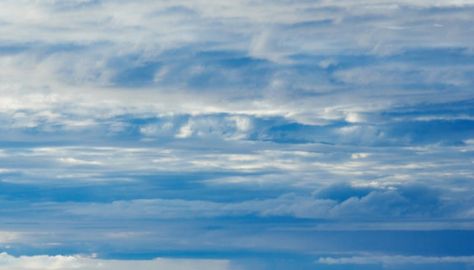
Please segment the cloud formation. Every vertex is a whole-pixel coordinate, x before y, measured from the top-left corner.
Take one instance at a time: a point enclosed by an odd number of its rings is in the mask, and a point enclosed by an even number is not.
[[[359,264],[363,265],[378,264],[390,265],[423,264],[444,264],[461,263],[474,264],[474,256],[447,257],[434,257],[412,256],[378,256],[362,256],[356,257],[334,258],[326,257],[328,258],[320,258],[317,263],[326,264]]]
[[[175,259],[157,259],[145,261],[128,261],[106,260],[83,256],[32,256],[27,256],[15,257],[5,253],[0,253],[0,269],[11,270],[51,270],[62,269],[66,270],[73,269],[85,270],[102,269],[115,269],[119,270],[132,268],[141,270],[150,269],[176,270],[195,269],[223,270],[230,269],[228,262],[216,260],[197,260]]]
[[[131,258],[144,267],[201,267],[199,259],[220,259],[202,267],[249,269],[253,270],[312,269],[318,257],[323,268],[347,264],[364,269],[363,261],[376,260],[375,270],[400,260],[405,270],[443,262],[445,267],[471,265],[474,220],[473,171],[474,155],[474,36],[472,30],[474,2],[470,0],[349,0],[333,1],[241,0],[226,2],[211,0],[146,1],[100,0],[3,0],[0,9],[0,213],[0,243],[1,259],[7,269],[58,267],[62,269],[80,267],[138,268],[118,260]],[[157,257],[194,258],[189,261],[175,259],[152,260]],[[74,254],[98,254],[96,259]]]

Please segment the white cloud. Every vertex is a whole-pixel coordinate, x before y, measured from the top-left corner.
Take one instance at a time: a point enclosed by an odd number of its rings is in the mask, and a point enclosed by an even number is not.
[[[295,94],[296,89],[284,90],[281,98],[276,97],[271,80],[264,86],[241,91],[241,87],[194,93],[191,85],[170,85],[164,83],[166,77],[173,74],[167,61],[155,73],[155,85],[147,89],[141,88],[128,92],[112,82],[122,68],[137,66],[162,59],[162,53],[171,49],[191,47],[191,52],[203,50],[202,44],[214,44],[207,49],[232,51],[276,62],[267,65],[283,67],[295,62],[289,56],[303,54],[328,55],[321,62],[322,67],[337,66],[338,62],[330,58],[342,52],[369,54],[375,51],[401,51],[415,48],[431,48],[435,45],[444,48],[471,48],[474,43],[465,26],[470,24],[470,1],[367,1],[362,4],[351,1],[322,1],[314,2],[234,1],[230,3],[215,1],[118,1],[69,1],[65,3],[54,1],[4,1],[0,13],[4,23],[0,24],[1,44],[19,48],[18,52],[1,55],[0,62],[2,83],[1,88],[0,111],[12,114],[25,109],[28,120],[15,119],[13,127],[36,127],[45,121],[52,124],[59,123],[72,128],[89,127],[100,117],[130,113],[135,114],[190,113],[195,114],[218,113],[283,116],[303,123],[316,124],[335,119],[343,119],[354,123],[364,121],[363,112],[384,110],[398,103],[432,101],[433,95],[420,96],[413,93],[400,96],[398,91],[375,96],[371,90],[343,91],[342,95],[309,97]],[[406,82],[407,65],[375,65],[368,67],[356,67],[336,72],[337,77],[352,85]],[[411,67],[418,76],[412,77],[411,81],[430,83],[439,82],[457,86],[470,86],[470,66],[431,67]],[[337,116],[324,113],[336,103],[347,108]],[[336,90],[335,86],[315,81],[304,87]],[[442,22],[449,38],[440,39],[440,33],[429,27]],[[438,15],[429,12],[430,7],[447,10]],[[189,136],[191,127],[183,127],[182,137]],[[197,75],[191,72],[178,81],[185,81]],[[203,68],[204,63],[197,63],[191,59],[189,65]],[[457,99],[458,95],[443,96],[444,100],[450,98]],[[123,65],[114,64],[117,59],[123,59]],[[241,75],[240,82],[246,82],[247,76]],[[467,10],[454,8],[465,5]],[[267,89],[269,94],[259,97]],[[257,94],[248,97],[249,92]],[[290,86],[296,83],[286,82]]]
[[[19,240],[23,237],[22,233],[18,232],[4,231],[0,231],[0,243],[4,244],[7,243],[14,242]]]
[[[199,116],[190,118],[179,130],[176,135],[177,138],[187,138],[192,136],[203,137],[215,137],[227,139],[245,139],[251,128],[251,121],[249,117],[234,115],[226,117],[214,116]]]
[[[351,156],[352,159],[363,159],[368,157],[371,155],[368,153],[353,153]]]
[[[223,260],[209,260],[187,259],[156,259],[147,261],[143,260],[130,261],[122,260],[107,260],[77,255],[67,256],[60,255],[54,256],[41,255],[35,256],[25,256],[15,257],[5,253],[0,253],[0,269],[5,270],[87,270],[102,269],[127,270],[131,269],[142,270],[187,270],[191,269],[202,270],[226,270],[230,269],[230,262]]]
[[[403,256],[375,255],[370,256],[365,256],[343,257],[328,257],[320,258],[317,262],[321,264],[328,264],[332,265],[337,264],[353,264],[362,265],[375,264],[392,265],[415,264],[455,264],[457,263],[474,264],[474,256],[452,256],[440,257],[418,256]]]
[[[53,247],[78,250],[111,246],[133,252],[167,247],[215,249],[218,242],[225,242],[221,247],[262,247],[263,252],[272,244],[253,235],[238,240],[234,230],[254,234],[253,227],[243,229],[224,218],[225,224],[205,226],[204,222],[222,222],[218,217],[257,216],[255,227],[267,228],[258,221],[272,216],[332,220],[344,231],[357,221],[362,229],[472,229],[474,225],[463,220],[474,217],[472,190],[474,141],[458,122],[472,120],[474,38],[472,28],[474,0],[342,0],[338,1],[202,0],[149,1],[85,0],[2,0],[0,16],[0,141],[5,149],[0,149],[0,195],[6,227],[16,224],[28,233],[0,231],[0,243],[22,249]],[[176,260],[125,261],[105,260],[84,256],[15,256],[0,254],[0,269],[169,269],[228,269],[228,261]],[[370,257],[366,258],[323,258],[322,263],[371,260],[382,262],[419,260],[438,262],[465,260],[461,258]],[[318,197],[320,189],[344,182],[348,188],[326,198]],[[441,129],[423,134],[432,122],[449,122],[457,137]],[[437,139],[417,144],[417,135],[448,137],[449,143]],[[425,189],[401,190],[415,183],[439,191],[431,193]],[[282,242],[307,252],[297,238]],[[51,233],[52,223],[65,225]],[[323,229],[338,227],[322,222]],[[406,124],[410,121],[420,121],[416,127]],[[285,231],[288,224],[277,224]]]
[[[59,161],[62,163],[69,165],[102,165],[102,163],[97,161],[83,160],[70,157],[66,157],[62,158],[59,158]]]

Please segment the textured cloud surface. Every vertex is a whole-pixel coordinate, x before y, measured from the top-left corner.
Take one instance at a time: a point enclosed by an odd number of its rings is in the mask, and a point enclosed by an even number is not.
[[[398,0],[328,1],[246,0],[226,1],[204,0],[147,1],[103,0],[2,0],[0,4],[0,248],[0,269],[230,269],[234,270],[301,269],[470,269],[474,268],[474,30],[474,0]]]

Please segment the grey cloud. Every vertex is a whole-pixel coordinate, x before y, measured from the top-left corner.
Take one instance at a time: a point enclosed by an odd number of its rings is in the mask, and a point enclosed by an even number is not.
[[[444,219],[458,215],[457,211],[465,211],[461,201],[444,201],[438,191],[421,185],[408,185],[388,188],[373,189],[368,192],[360,193],[360,189],[354,188],[351,195],[347,195],[347,190],[337,189],[333,192],[340,198],[347,196],[344,200],[317,198],[293,194],[287,194],[274,199],[258,200],[252,200],[233,203],[187,200],[167,200],[159,199],[124,201],[116,201],[108,204],[96,203],[86,203],[64,204],[59,208],[69,214],[84,216],[97,216],[115,218],[125,217],[130,218],[156,218],[165,219],[188,218],[200,218],[224,216],[244,216],[248,215],[267,216],[291,216],[301,218],[313,218],[318,219],[363,221],[378,220],[401,220],[414,218],[420,220]],[[318,196],[323,196],[328,191],[321,191]]]

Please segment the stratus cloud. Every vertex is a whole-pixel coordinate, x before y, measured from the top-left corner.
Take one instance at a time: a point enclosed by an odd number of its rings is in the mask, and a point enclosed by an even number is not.
[[[326,257],[320,258],[317,262],[320,264],[327,264],[331,265],[340,264],[355,264],[359,265],[380,264],[386,265],[415,264],[452,264],[459,263],[474,264],[474,256],[447,256],[441,257],[419,256],[404,256],[373,255],[369,256],[340,257]]]
[[[224,216],[243,216],[247,215],[270,216],[292,216],[302,218],[313,218],[339,220],[402,220],[408,218],[422,218],[426,219],[450,217],[461,214],[449,212],[454,208],[449,208],[451,202],[442,201],[437,191],[424,186],[406,186],[382,188],[359,188],[347,186],[340,186],[330,187],[314,197],[288,194],[273,199],[261,200],[251,200],[234,203],[223,203],[208,201],[184,200],[167,200],[161,199],[122,201],[116,201],[109,203],[75,203],[58,205],[54,204],[46,205],[46,208],[59,209],[67,215],[88,217],[127,218],[132,219],[153,218],[166,219],[187,218],[191,217],[198,218],[204,218]],[[460,211],[460,206],[456,206],[456,210]]]
[[[4,176],[3,181],[14,182],[30,182],[33,186],[55,182],[64,185],[72,184],[76,181],[92,182],[97,178],[114,182],[119,178],[135,178],[139,175],[158,175],[166,173],[174,173],[191,175],[200,171],[215,174],[203,181],[206,185],[217,186],[227,185],[240,186],[252,186],[258,183],[263,187],[268,187],[276,184],[280,185],[304,187],[313,189],[336,182],[345,182],[360,186],[379,186],[384,187],[409,183],[428,183],[447,191],[460,188],[469,189],[470,182],[460,183],[455,189],[447,181],[453,177],[472,180],[472,150],[470,146],[436,146],[392,148],[390,153],[376,147],[364,147],[342,146],[334,147],[320,144],[292,145],[226,141],[222,142],[212,141],[212,147],[219,147],[219,151],[202,153],[188,148],[194,145],[195,141],[183,141],[182,145],[165,145],[158,147],[86,147],[24,147],[12,149],[3,149],[0,156],[3,167],[1,172]],[[257,175],[242,175],[243,172],[259,173]],[[69,181],[60,181],[66,177]]]
[[[15,257],[5,253],[0,253],[0,269],[4,270],[89,270],[102,269],[127,270],[131,269],[142,270],[187,270],[191,269],[200,270],[226,270],[230,269],[230,265],[229,261],[223,260],[206,260],[184,259],[156,259],[147,261],[141,260],[133,261],[107,260],[77,255],[67,256],[60,255],[56,256],[49,256],[45,255],[35,256],[25,256]]]

